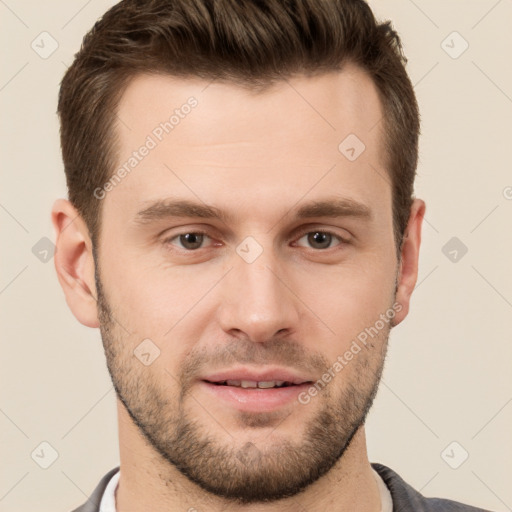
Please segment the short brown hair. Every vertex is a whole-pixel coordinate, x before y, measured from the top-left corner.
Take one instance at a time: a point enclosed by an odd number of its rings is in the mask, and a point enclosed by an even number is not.
[[[99,238],[101,203],[93,191],[110,179],[117,163],[115,128],[118,103],[130,80],[140,73],[161,73],[182,77],[224,80],[255,89],[297,74],[309,75],[338,70],[347,62],[352,62],[367,72],[376,85],[383,107],[382,133],[388,171],[392,187],[394,236],[399,254],[413,199],[413,188],[418,158],[419,114],[413,87],[405,69],[406,60],[399,37],[389,21],[378,23],[365,0],[123,0],[105,13],[84,38],[81,48],[62,80],[57,108],[61,124],[61,145],[70,200],[87,223],[93,243]]]

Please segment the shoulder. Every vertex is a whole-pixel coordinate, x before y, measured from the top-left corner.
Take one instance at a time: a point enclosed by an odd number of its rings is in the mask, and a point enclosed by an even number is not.
[[[402,512],[414,510],[416,512],[491,512],[484,509],[474,507],[461,503],[446,499],[436,498],[426,498],[408,484],[395,472],[391,469],[379,463],[371,463],[372,467],[377,471],[387,486],[391,494],[393,502],[393,512]]]

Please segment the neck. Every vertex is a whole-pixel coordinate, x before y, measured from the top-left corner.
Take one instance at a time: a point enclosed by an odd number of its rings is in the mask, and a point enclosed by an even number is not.
[[[381,506],[379,491],[367,454],[364,426],[359,429],[342,457],[329,472],[298,495],[271,503],[240,505],[208,493],[189,480],[154,451],[134,424],[122,405],[118,401],[118,411],[121,473],[116,494],[116,512],[136,512],[142,510],[150,510],[154,512],[186,511],[195,512],[209,511],[210,512],[294,512],[298,511],[318,512],[322,511],[380,512]]]

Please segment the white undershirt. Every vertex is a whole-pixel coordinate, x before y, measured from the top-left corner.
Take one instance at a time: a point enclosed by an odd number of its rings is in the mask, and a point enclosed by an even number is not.
[[[100,505],[99,512],[116,512],[115,497],[115,492],[117,488],[120,475],[120,471],[118,471],[110,479],[104,492]],[[375,477],[379,488],[381,499],[381,512],[392,512],[393,506],[391,495],[386,485],[378,473],[372,468]]]
[[[100,505],[99,512],[116,512],[115,497],[115,491],[116,491],[120,475],[120,470],[114,474],[109,481],[103,495]]]
[[[372,470],[376,479],[380,494],[381,502],[381,512],[393,512],[393,504],[391,494],[387,486],[380,475],[372,467]]]

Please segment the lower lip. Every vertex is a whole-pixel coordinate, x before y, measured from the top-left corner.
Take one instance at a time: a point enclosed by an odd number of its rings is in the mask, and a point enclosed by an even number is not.
[[[287,387],[262,389],[258,388],[246,388],[231,386],[214,384],[204,381],[200,382],[201,387],[218,398],[244,412],[272,412],[289,404],[295,400],[298,404],[298,395],[308,389],[311,384],[306,383]]]

